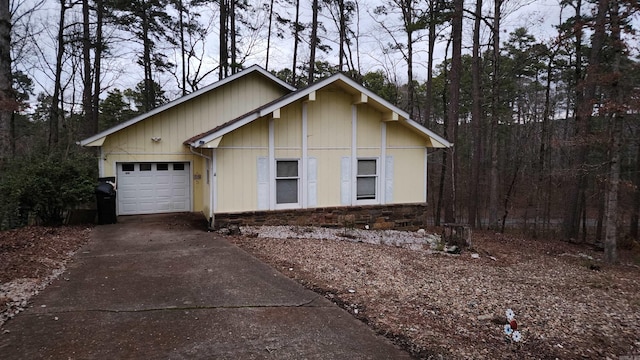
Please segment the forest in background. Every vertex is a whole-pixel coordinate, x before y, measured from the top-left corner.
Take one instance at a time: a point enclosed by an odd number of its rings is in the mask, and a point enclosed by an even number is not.
[[[241,0],[0,0],[0,228],[20,226],[35,216],[43,222],[58,222],[66,209],[90,200],[95,179],[95,155],[78,147],[75,142],[257,63],[298,88],[341,71],[404,110],[415,120],[455,143],[454,148],[431,152],[428,200],[435,224],[460,222],[501,231],[512,226],[533,236],[557,236],[572,241],[602,244],[607,261],[616,261],[618,247],[637,243],[640,206],[640,74],[637,30],[640,5],[634,0],[559,0],[557,7],[562,15],[548,38],[536,39],[529,27],[506,28],[505,18],[534,1],[510,0],[382,0],[374,6],[355,0],[272,0],[260,6]],[[365,64],[361,41],[367,37],[376,39],[378,64]],[[444,47],[444,60],[436,63],[436,47]],[[131,86],[122,87],[122,78],[134,74]]]

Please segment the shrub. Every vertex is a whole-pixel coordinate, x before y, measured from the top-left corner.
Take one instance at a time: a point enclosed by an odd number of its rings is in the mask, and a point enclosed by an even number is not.
[[[81,153],[75,153],[67,156],[60,156],[55,154],[40,156],[34,155],[13,160],[4,167],[0,181],[0,228],[4,229],[25,226],[29,221],[29,216],[39,223],[46,225],[61,225],[66,211],[93,199],[96,174],[95,160],[87,154]]]

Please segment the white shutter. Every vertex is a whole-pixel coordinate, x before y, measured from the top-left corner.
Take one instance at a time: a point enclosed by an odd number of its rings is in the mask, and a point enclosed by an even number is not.
[[[341,205],[351,205],[351,161],[350,157],[342,157],[341,162]]]
[[[307,207],[313,207],[317,206],[317,159],[313,157],[309,157],[307,163]]]
[[[385,191],[385,203],[388,204],[392,203],[393,199],[393,156],[390,155],[385,157],[385,177],[384,181]]]
[[[259,210],[269,210],[269,180],[268,157],[257,157],[257,206]]]

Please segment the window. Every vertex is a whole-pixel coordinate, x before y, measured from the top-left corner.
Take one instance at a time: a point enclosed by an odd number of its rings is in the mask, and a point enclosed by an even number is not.
[[[298,192],[299,188],[298,184],[299,178],[298,160],[278,160],[276,163],[276,204],[298,204]]]
[[[357,200],[376,200],[377,176],[377,159],[358,159],[357,168]]]
[[[158,163],[157,166],[157,171],[168,171],[169,166],[168,165],[167,163]]]
[[[141,163],[140,166],[140,171],[151,171],[151,164],[147,163]]]
[[[176,171],[183,171],[185,169],[184,164],[185,163],[177,163],[173,164],[173,170]]]
[[[135,168],[134,164],[130,163],[124,163],[126,164],[122,164],[122,171],[125,172],[130,172],[135,170]]]

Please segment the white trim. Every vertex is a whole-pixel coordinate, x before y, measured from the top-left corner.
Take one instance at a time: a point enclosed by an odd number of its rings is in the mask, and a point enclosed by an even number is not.
[[[380,176],[381,172],[380,165],[380,159],[376,157],[360,157],[356,159],[356,167],[358,161],[363,160],[375,160],[376,165],[375,186],[375,198],[373,199],[357,200],[357,183],[358,173],[357,166],[353,175],[355,186],[353,197],[355,205],[376,205],[381,203],[380,193],[381,181],[382,183]]]
[[[302,139],[302,167],[302,172],[300,178],[302,186],[302,194],[301,204],[302,208],[308,208],[308,163],[307,136],[308,132],[307,123],[308,118],[307,106],[307,102],[303,102],[302,107],[301,131]]]
[[[272,205],[276,210],[289,209],[297,209],[301,208],[302,199],[301,198],[301,187],[305,187],[301,181],[302,177],[301,170],[301,160],[296,158],[276,158],[272,164],[269,164],[274,168],[273,187],[274,195],[272,199]],[[277,204],[277,191],[276,187],[277,179],[277,162],[281,161],[286,162],[291,162],[295,161],[297,164],[297,203],[289,203]]]
[[[268,124],[268,173],[269,191],[268,202],[269,206],[269,210],[275,210],[275,167],[275,128],[274,119],[270,117]]]
[[[188,101],[210,91],[218,88],[237,79],[256,72],[261,74],[282,87],[290,91],[295,91],[296,88],[288,84],[269,72],[257,65],[254,65],[246,69],[184,96],[181,97],[166,104],[134,118],[90,137],[79,142],[80,146],[85,146],[98,139],[112,134],[123,129],[178,105]]]
[[[211,167],[210,171],[211,171],[210,191],[212,202],[209,206],[213,209],[212,212],[212,217],[215,216],[215,213],[218,209],[217,182],[217,149],[212,149],[211,162]]]
[[[268,146],[226,146],[217,148],[215,149],[219,150],[229,150],[233,149],[240,150],[267,150],[268,148]]]
[[[104,177],[104,163],[105,159],[103,147],[100,147],[99,154],[98,164],[99,172],[99,177]]]
[[[381,130],[381,142],[380,163],[381,161],[380,168],[381,169],[380,174],[382,179],[385,179],[385,185],[380,187],[380,204],[386,204],[386,178],[387,180],[386,171],[386,155],[387,133],[387,127],[385,122],[380,122]]]
[[[351,188],[350,192],[351,194],[350,205],[356,204],[357,194],[357,130],[357,105],[351,105],[352,109],[352,125],[351,162]]]
[[[423,194],[424,198],[424,202],[427,203],[428,201],[428,150],[426,147],[424,150],[425,155],[424,156],[424,181],[423,186],[424,192]]]

